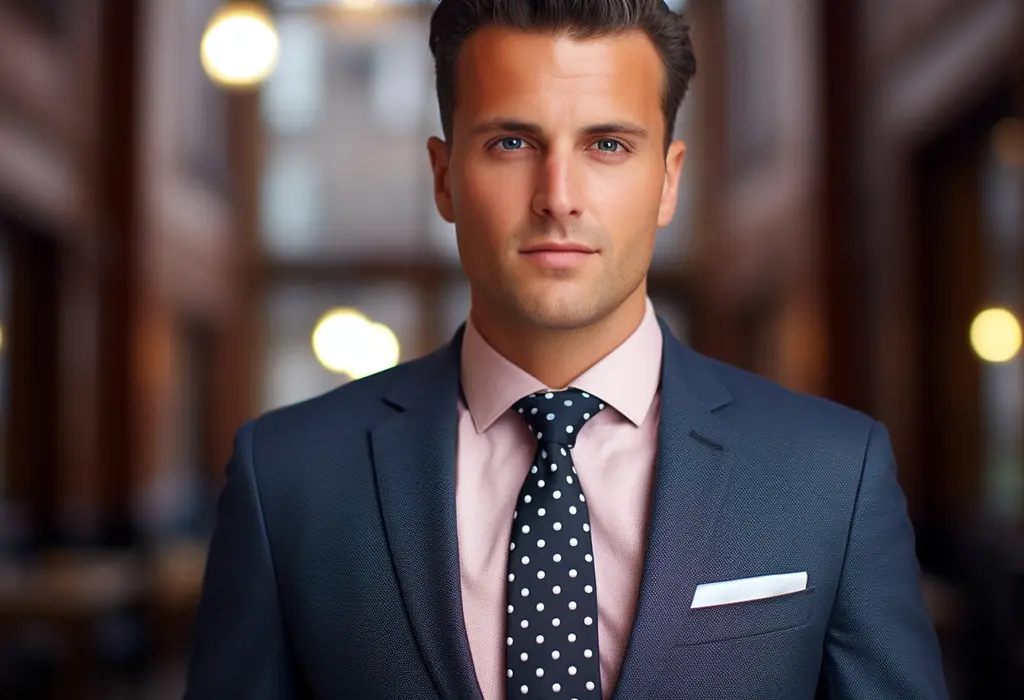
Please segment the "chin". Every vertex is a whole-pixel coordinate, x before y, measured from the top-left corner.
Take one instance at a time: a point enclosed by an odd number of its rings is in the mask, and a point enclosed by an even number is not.
[[[521,300],[517,305],[522,316],[534,326],[550,330],[572,330],[588,326],[598,321],[614,308],[605,311],[594,295],[579,294],[568,295],[548,295]]]

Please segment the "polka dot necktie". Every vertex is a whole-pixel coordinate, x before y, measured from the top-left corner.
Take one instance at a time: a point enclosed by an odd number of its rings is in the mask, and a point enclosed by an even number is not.
[[[587,421],[606,407],[599,398],[575,389],[529,395],[515,404],[514,410],[523,417],[539,445],[518,499],[511,537],[508,565],[506,664],[507,698],[601,699],[595,570],[588,507],[570,454],[578,435]]]

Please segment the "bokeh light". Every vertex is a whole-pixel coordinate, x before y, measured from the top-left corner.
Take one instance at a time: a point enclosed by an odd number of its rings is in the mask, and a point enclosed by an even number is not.
[[[1018,355],[1022,344],[1022,329],[1019,321],[1010,310],[1002,308],[991,308],[982,311],[975,318],[970,329],[970,339],[972,347],[979,358],[987,362],[998,363],[1007,362]]]

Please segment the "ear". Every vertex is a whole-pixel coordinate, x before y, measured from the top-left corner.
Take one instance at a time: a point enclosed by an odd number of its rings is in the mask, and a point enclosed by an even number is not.
[[[436,137],[430,137],[427,143],[428,152],[433,175],[435,204],[441,217],[448,223],[454,223],[454,215],[449,172],[449,151],[446,142]]]
[[[662,193],[658,215],[658,228],[667,226],[673,218],[678,202],[678,185],[686,148],[684,141],[674,141],[669,147],[665,163],[665,174]]]

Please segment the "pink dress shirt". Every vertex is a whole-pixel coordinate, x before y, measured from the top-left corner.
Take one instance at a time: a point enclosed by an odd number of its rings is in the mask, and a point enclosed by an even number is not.
[[[600,665],[603,698],[612,696],[631,632],[642,573],[659,423],[662,334],[649,298],[641,325],[622,344],[570,384],[603,399],[610,407],[593,418],[581,433],[572,456],[588,503],[595,560]],[[456,470],[456,505],[464,618],[477,677],[485,700],[504,700],[506,682],[505,667],[506,570],[513,512],[537,443],[521,418],[509,409],[523,396],[549,388],[495,351],[469,321],[463,334],[461,380],[465,400],[460,400]]]

